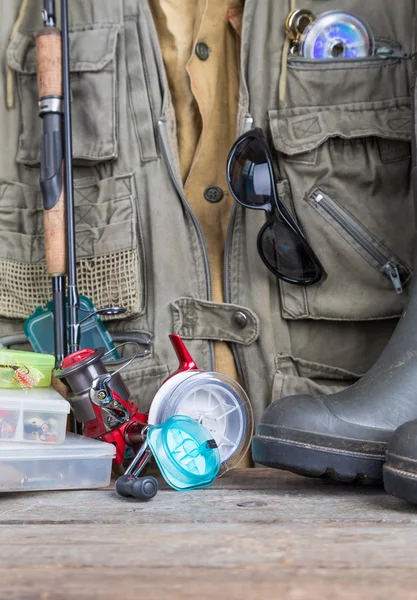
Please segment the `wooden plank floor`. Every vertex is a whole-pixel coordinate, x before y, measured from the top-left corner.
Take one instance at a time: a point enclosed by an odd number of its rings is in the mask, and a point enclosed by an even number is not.
[[[145,504],[119,498],[113,489],[85,491],[0,495],[0,599],[38,599],[203,600],[289,599],[304,600],[347,598],[382,599],[417,598],[417,510],[377,488],[365,488],[302,478],[288,473],[265,469],[233,471],[209,489],[186,493],[163,489],[152,502]]]

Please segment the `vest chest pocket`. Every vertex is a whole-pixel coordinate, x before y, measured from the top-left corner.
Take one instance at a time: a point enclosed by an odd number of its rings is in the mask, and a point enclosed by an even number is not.
[[[327,272],[327,279],[315,286],[301,288],[280,282],[283,316],[287,319],[305,319],[368,320],[398,317],[406,305],[413,253],[414,217],[411,183],[411,140],[412,117],[409,97],[395,99],[324,106],[301,107],[269,111],[271,134],[276,151],[280,174],[289,183],[290,199],[304,231]]]
[[[98,181],[91,177],[74,181],[75,214],[77,253],[77,274],[80,293],[89,297],[97,308],[108,306],[124,306],[127,310],[123,318],[141,315],[145,309],[146,302],[145,295],[146,291],[143,248],[140,224],[137,217],[137,203],[134,176],[128,174]],[[0,317],[23,319],[27,317],[40,305],[44,305],[51,298],[51,283],[46,271],[43,235],[43,213],[40,192],[37,188],[14,182],[0,181]]]
[[[70,31],[71,80],[73,131],[73,153],[75,165],[88,165],[117,158],[118,152],[116,73],[116,49],[118,34],[118,27],[114,25],[91,25],[84,28],[75,28]],[[16,74],[21,117],[21,126],[16,159],[19,163],[32,166],[39,165],[40,159],[41,120],[38,116],[38,95],[36,75],[36,66],[35,35],[28,35],[18,32],[10,44],[7,53],[8,65]]]

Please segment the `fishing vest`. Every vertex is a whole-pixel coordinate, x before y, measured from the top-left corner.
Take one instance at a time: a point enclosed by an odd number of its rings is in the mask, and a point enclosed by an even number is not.
[[[365,18],[379,41],[399,50],[394,56],[377,56],[364,59],[314,61],[290,55],[284,25],[293,3],[288,0],[246,0],[243,19],[238,134],[256,126],[264,129],[271,147],[280,197],[296,215],[328,276],[316,286],[302,287],[281,282],[265,268],[257,252],[256,239],[266,215],[235,206],[231,214],[224,256],[224,304],[212,302],[209,262],[203,232],[183,192],[179,166],[175,116],[155,28],[146,0],[72,0],[70,7],[70,42],[78,278],[80,291],[91,299],[97,308],[110,305],[125,306],[126,314],[105,324],[118,340],[148,340],[152,352],[126,369],[125,378],[134,400],[146,411],[162,381],[176,368],[176,360],[167,335],[173,332],[181,335],[200,369],[214,370],[213,341],[220,340],[230,343],[242,381],[249,395],[257,418],[272,400],[288,394],[331,393],[351,384],[373,364],[389,338],[407,302],[412,269],[414,222],[411,170],[413,55],[415,51],[414,0],[339,0],[304,0],[302,7],[317,13],[340,8]],[[41,124],[37,108],[35,36],[42,27],[41,0],[32,0],[9,41],[21,1],[11,0],[1,9],[0,50],[13,82],[2,80],[0,100],[0,334],[11,342],[23,329],[23,320],[52,295],[44,263],[43,222],[39,178]],[[403,291],[398,293],[398,273]]]

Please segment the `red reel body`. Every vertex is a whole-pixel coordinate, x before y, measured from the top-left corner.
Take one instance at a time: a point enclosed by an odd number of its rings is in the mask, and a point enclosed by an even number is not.
[[[139,412],[137,405],[129,400],[129,392],[124,382],[118,372],[109,373],[102,359],[105,351],[101,349],[94,351],[89,349],[85,349],[72,354],[65,358],[62,370],[57,374],[59,378],[66,381],[71,390],[68,400],[71,404],[78,422],[83,424],[83,435],[113,444],[116,448],[116,456],[113,462],[113,468],[123,465],[127,447],[132,447],[135,453],[143,442],[142,432],[147,423],[147,414]]]
[[[116,448],[116,456],[113,462],[113,466],[119,466],[123,464],[127,447],[131,446],[136,452],[143,441],[142,432],[147,423],[147,414],[140,413],[137,406],[131,402],[125,402],[114,392],[111,393],[114,400],[124,406],[129,411],[130,419],[114,429],[107,431],[104,422],[100,407],[94,405],[94,410],[96,414],[96,418],[85,423],[83,427],[83,435],[113,444]]]

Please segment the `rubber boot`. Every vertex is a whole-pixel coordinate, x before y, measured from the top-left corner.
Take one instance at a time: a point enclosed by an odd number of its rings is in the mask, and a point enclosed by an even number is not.
[[[414,282],[408,306],[380,358],[367,374],[349,388],[333,395],[313,397],[308,395],[289,397],[275,401],[266,409],[259,423],[253,442],[253,458],[255,462],[271,467],[279,468],[314,477],[327,476],[339,481],[361,480],[382,483],[382,471],[387,445],[396,430],[400,425],[417,418],[417,286]],[[417,440],[413,447],[417,457]]]
[[[386,461],[383,468],[384,487],[387,492],[399,497],[412,503],[417,504],[417,420],[405,424],[398,428],[392,437],[388,445],[386,455]]]

